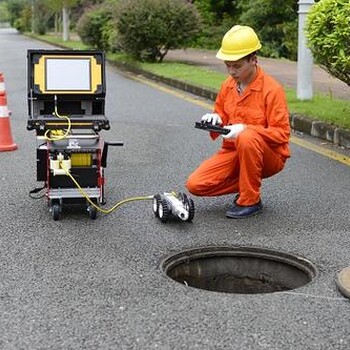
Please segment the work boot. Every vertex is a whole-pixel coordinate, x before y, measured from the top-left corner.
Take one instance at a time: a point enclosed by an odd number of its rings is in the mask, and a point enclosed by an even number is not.
[[[252,216],[262,212],[263,205],[262,204],[260,200],[259,202],[254,205],[248,206],[242,206],[236,203],[236,202],[232,205],[230,205],[226,213],[226,217],[236,219],[244,218]]]

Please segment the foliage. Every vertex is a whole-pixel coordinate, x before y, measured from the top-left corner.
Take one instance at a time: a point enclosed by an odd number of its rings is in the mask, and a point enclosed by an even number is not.
[[[115,11],[116,24],[119,42],[123,50],[138,59],[150,61],[162,61],[168,50],[186,47],[198,31],[200,24],[200,18],[198,12],[194,6],[188,2],[184,0],[121,0]]]
[[[223,19],[227,15],[234,18],[235,14],[237,10],[236,8],[239,1],[227,0],[194,0],[193,2],[199,11],[204,20],[218,22]]]
[[[14,26],[16,20],[20,18],[21,16],[21,14],[26,5],[27,5],[25,0],[11,0],[6,3],[7,5],[7,9],[11,26]]]
[[[27,5],[22,8],[20,15],[15,21],[13,25],[19,32],[23,32],[30,31],[32,26],[32,12],[31,8]]]
[[[34,32],[40,35],[44,35],[46,32],[48,27],[48,23],[50,19],[52,16],[52,12],[48,6],[47,5],[47,0],[36,0],[34,3],[34,15],[35,13],[34,20]]]
[[[252,26],[258,34],[262,43],[261,55],[278,58],[279,57],[284,57],[296,60],[297,46],[297,1],[293,0],[240,0],[240,6],[242,13],[240,17],[240,24]]]
[[[223,35],[233,26],[237,24],[252,26],[258,34],[262,42],[263,46],[260,52],[263,56],[274,57],[283,57],[296,60],[297,56],[297,32],[298,34],[297,10],[298,2],[295,0],[236,0],[232,1],[226,0],[194,0],[194,4],[198,9],[202,17],[204,22],[202,31],[200,35],[192,45],[196,47],[218,49],[220,46]]]
[[[9,14],[7,8],[7,4],[4,2],[0,2],[0,22],[1,22],[6,23],[4,22],[9,22]],[[0,24],[1,26],[1,23]]]
[[[310,48],[316,61],[321,65],[332,75],[343,81],[350,86],[350,28],[349,24],[350,12],[350,4],[349,0],[322,0],[315,4],[309,13],[306,26],[307,36]]]
[[[100,48],[113,53],[120,49],[118,42],[118,34],[114,23],[113,20],[108,20],[103,26],[101,32],[101,44]]]
[[[79,35],[84,44],[90,45],[90,46],[108,51],[113,47],[116,35],[113,23],[112,22],[112,12],[105,6],[95,6],[87,10],[82,16],[79,20],[76,28]]]
[[[78,0],[76,5],[75,6],[71,8],[71,20],[73,24],[78,22],[78,21],[83,14],[89,9],[94,6],[99,5],[103,3],[107,3],[112,0]]]
[[[200,33],[190,45],[194,47],[213,49],[219,49],[223,35],[238,21],[239,13],[237,6],[238,1],[226,0],[193,0],[194,4],[200,13],[202,20],[202,27]]]

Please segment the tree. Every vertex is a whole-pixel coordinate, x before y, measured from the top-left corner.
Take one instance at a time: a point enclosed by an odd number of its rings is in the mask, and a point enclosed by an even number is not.
[[[62,39],[63,41],[67,41],[69,40],[70,32],[69,28],[70,26],[70,16],[69,12],[71,8],[77,5],[78,1],[79,0],[46,0],[47,6],[55,13],[62,12]]]
[[[297,1],[293,0],[240,0],[241,15],[239,19],[240,24],[252,26],[258,34],[263,46],[261,52],[264,56],[275,57],[284,57],[296,60],[297,52]]]
[[[10,19],[9,13],[7,9],[6,3],[2,1],[0,3],[0,27],[4,24],[9,22],[9,17]]]
[[[162,61],[168,50],[173,49],[186,47],[198,31],[200,24],[200,18],[196,8],[185,0],[121,0],[115,9],[116,26],[118,33],[118,39],[122,49],[136,58],[151,61]]]
[[[40,34],[38,35],[43,35],[47,32],[48,22],[52,16],[52,12],[48,6],[47,5],[47,0],[35,0],[33,4],[34,14],[33,12],[34,18],[33,29],[35,33]]]
[[[313,6],[308,16],[306,26],[306,35],[308,39],[309,46],[316,62],[326,69],[332,75],[341,80],[350,86],[350,28],[349,24],[350,12],[350,4],[349,0],[322,0]]]
[[[211,18],[210,19],[216,23],[220,21],[226,16],[230,16],[233,20],[237,12],[237,1],[229,0],[193,0],[192,3],[194,3],[203,17],[207,19]]]
[[[25,0],[11,0],[6,3],[7,5],[7,9],[10,23],[14,28],[15,21],[21,17],[21,13],[22,11],[25,7],[27,5]]]

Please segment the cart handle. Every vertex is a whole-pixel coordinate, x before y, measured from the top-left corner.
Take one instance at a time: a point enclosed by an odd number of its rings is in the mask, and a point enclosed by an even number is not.
[[[118,141],[116,142],[104,142],[104,145],[101,160],[101,165],[104,169],[105,168],[107,167],[107,163],[108,147],[111,146],[123,146],[124,144],[124,142],[122,141]]]

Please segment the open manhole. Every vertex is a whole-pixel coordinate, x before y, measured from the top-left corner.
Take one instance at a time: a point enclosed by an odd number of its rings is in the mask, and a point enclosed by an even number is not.
[[[303,258],[276,251],[254,247],[204,247],[181,252],[167,258],[163,263],[163,268],[167,276],[180,283],[189,286],[200,289],[218,292],[245,294],[251,294],[270,293],[291,290],[304,286],[313,280],[317,273],[315,266],[310,262]]]

